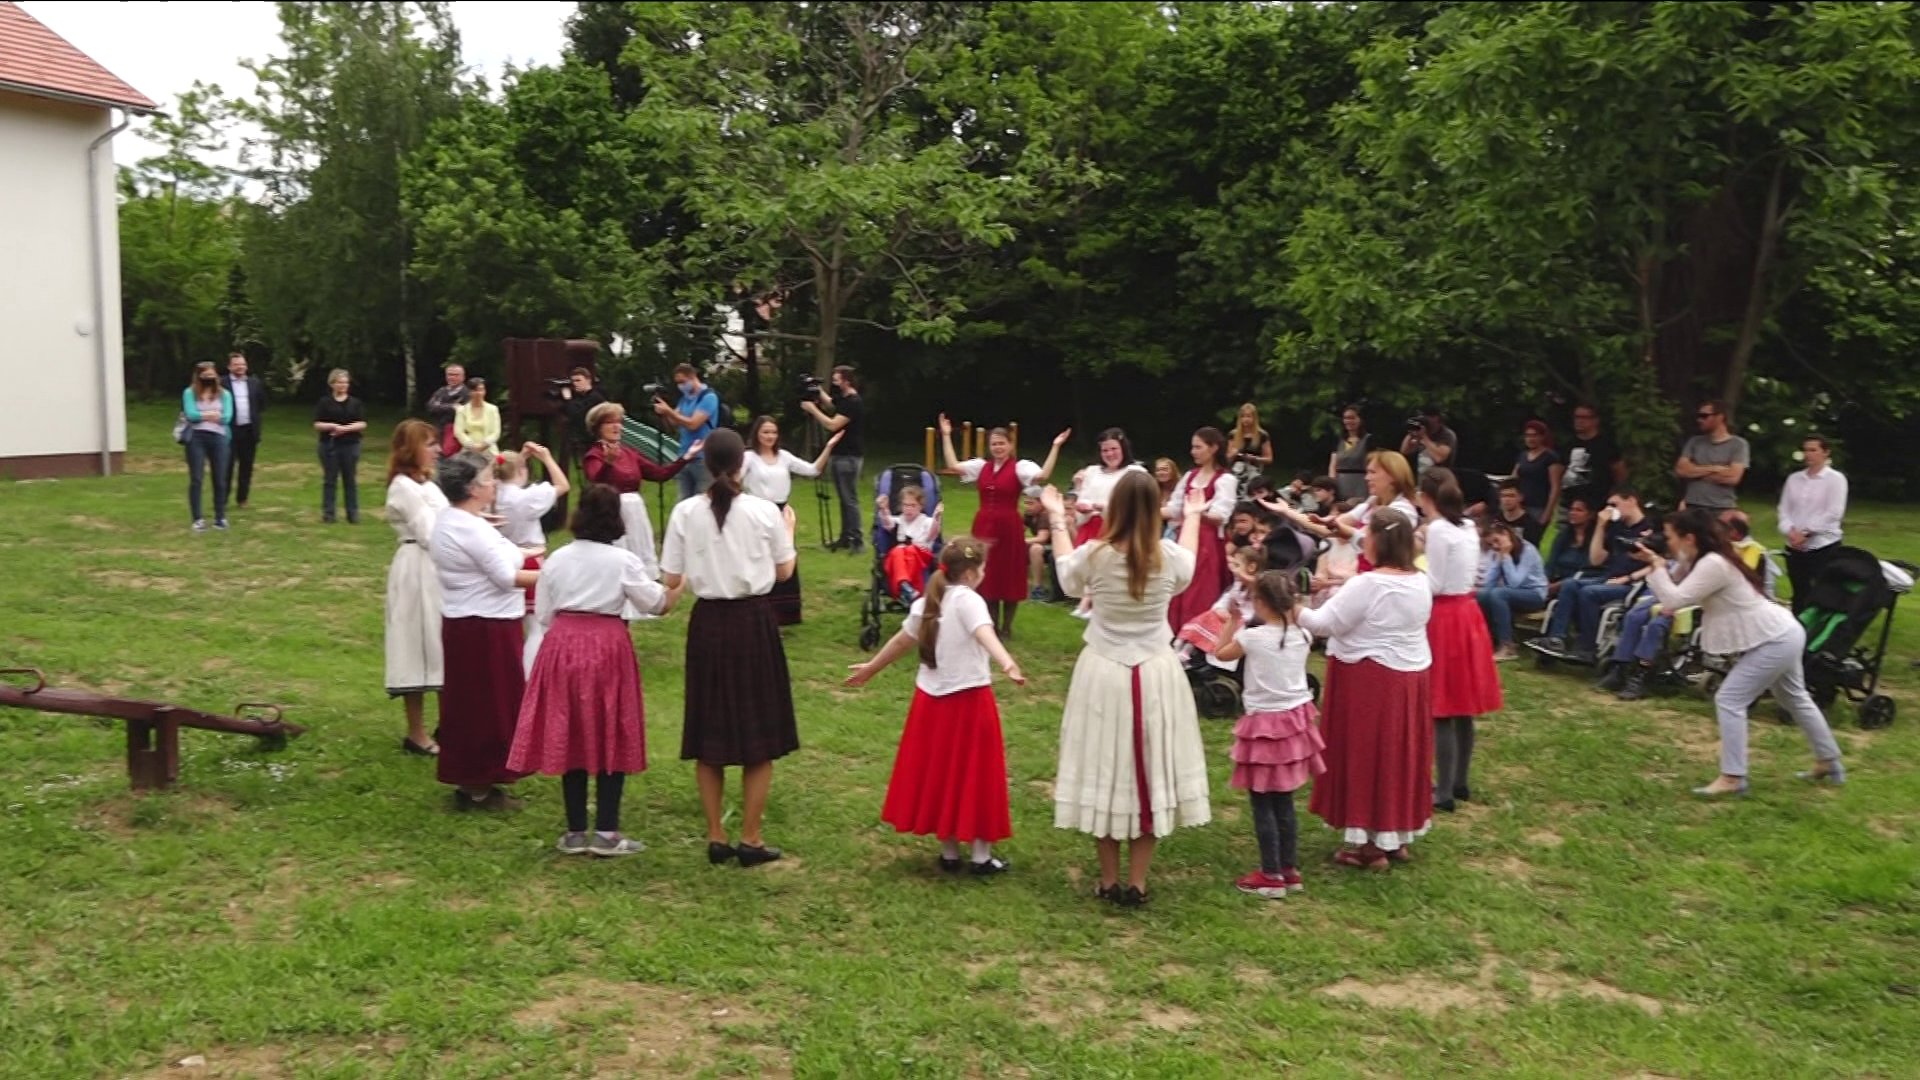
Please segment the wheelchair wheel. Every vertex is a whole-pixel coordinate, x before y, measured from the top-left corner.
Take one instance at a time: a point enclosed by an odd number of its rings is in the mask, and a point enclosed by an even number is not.
[[[1211,719],[1220,719],[1234,717],[1238,714],[1240,706],[1239,687],[1231,680],[1220,676],[1196,683],[1193,689],[1197,708],[1202,716]]]
[[[1865,730],[1875,730],[1888,727],[1894,720],[1897,709],[1896,702],[1888,696],[1876,694],[1868,697],[1857,707],[1857,720],[1859,727]]]
[[[1322,685],[1320,679],[1316,676],[1310,673],[1307,677],[1308,686],[1313,700],[1317,705],[1321,700]]]
[[[874,650],[880,643],[880,629],[878,625],[869,623],[862,626],[859,641],[859,647],[863,650]]]

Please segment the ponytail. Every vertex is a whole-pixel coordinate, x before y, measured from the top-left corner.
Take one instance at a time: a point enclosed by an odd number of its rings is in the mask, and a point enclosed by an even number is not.
[[[744,442],[737,433],[727,428],[719,428],[706,438],[705,456],[712,480],[707,492],[718,530],[724,531],[726,519],[732,503],[741,493],[740,472],[744,457]]]
[[[983,566],[986,558],[985,544],[970,536],[959,536],[949,542],[942,552],[939,569],[930,577],[924,597],[918,637],[918,652],[921,665],[929,670],[937,670],[937,646],[944,596],[951,583],[969,571]]]

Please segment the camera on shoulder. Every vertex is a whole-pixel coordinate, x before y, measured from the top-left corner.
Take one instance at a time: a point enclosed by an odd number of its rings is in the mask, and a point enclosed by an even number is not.
[[[571,388],[571,378],[545,378],[543,394],[547,399],[560,400],[565,396],[565,392]]]
[[[643,393],[649,397],[660,398],[664,400],[670,387],[667,383],[655,381],[643,384],[641,388]]]
[[[796,377],[796,390],[800,400],[805,401],[817,400],[823,386],[823,382],[818,376],[803,372]]]

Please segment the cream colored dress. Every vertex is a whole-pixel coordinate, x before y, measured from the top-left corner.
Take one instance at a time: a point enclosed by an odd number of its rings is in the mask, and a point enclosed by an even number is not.
[[[401,540],[388,571],[385,617],[385,685],[391,697],[406,693],[440,690],[443,680],[443,659],[441,639],[441,590],[427,546],[440,515],[449,505],[436,483],[416,481],[404,475],[393,478],[386,496],[385,515]]]
[[[1094,599],[1084,647],[1074,669],[1063,716],[1055,792],[1055,825],[1109,839],[1132,839],[1145,835],[1166,836],[1179,827],[1203,825],[1210,820],[1207,763],[1192,693],[1170,640],[1166,614],[1170,601],[1191,583],[1196,557],[1171,541],[1162,540],[1160,570],[1149,579],[1144,597],[1135,600],[1128,588],[1126,559],[1102,542],[1088,543],[1058,563],[1059,580],[1066,593]],[[1143,748],[1143,768],[1136,765],[1136,743]],[[1140,708],[1135,716],[1136,679]]]

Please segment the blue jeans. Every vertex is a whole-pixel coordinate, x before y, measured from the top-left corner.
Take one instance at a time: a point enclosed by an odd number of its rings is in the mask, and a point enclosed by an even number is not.
[[[1607,579],[1598,577],[1577,577],[1568,579],[1563,584],[1547,629],[1547,636],[1567,638],[1570,631],[1578,635],[1576,646],[1581,649],[1593,649],[1598,630],[1600,611],[1608,604],[1626,598],[1632,586],[1607,584]]]
[[[336,516],[336,482],[343,491],[346,515],[349,521],[357,523],[359,512],[357,493],[357,467],[361,450],[361,442],[336,443],[333,438],[321,437],[319,444],[319,454],[323,468],[323,521],[334,521]]]
[[[683,501],[705,493],[711,485],[712,479],[704,460],[704,458],[689,460],[684,468],[677,476],[679,499]]]
[[[1624,617],[1621,637],[1614,651],[1613,660],[1617,663],[1635,661],[1649,666],[1661,650],[1673,624],[1673,617],[1668,613],[1653,614],[1658,602],[1651,596],[1635,604]]]
[[[190,475],[189,496],[191,521],[203,521],[203,472],[211,468],[216,520],[225,519],[228,496],[228,469],[231,447],[229,438],[225,434],[193,429],[185,446],[187,463]]]
[[[863,457],[835,456],[830,458],[829,465],[841,511],[841,531],[838,540],[858,545],[862,540],[862,501],[857,488],[863,464]]]
[[[1540,611],[1547,605],[1544,590],[1531,590],[1500,586],[1481,590],[1476,596],[1497,647],[1511,643],[1513,636],[1513,616],[1517,613],[1528,613]]]

